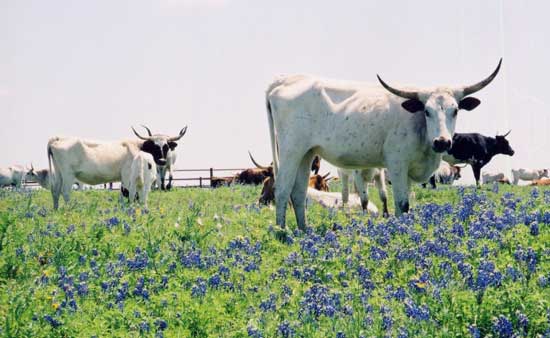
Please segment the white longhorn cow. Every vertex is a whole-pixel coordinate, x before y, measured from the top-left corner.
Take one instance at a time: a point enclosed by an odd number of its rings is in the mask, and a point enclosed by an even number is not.
[[[266,94],[266,102],[275,175],[276,224],[284,228],[286,224],[286,212],[289,196],[293,205],[298,227],[303,230],[306,226],[305,203],[309,171],[315,153],[336,166],[349,169],[378,168],[383,167],[388,169],[393,189],[396,215],[409,211],[409,191],[411,182],[426,182],[441,162],[442,153],[451,147],[458,109],[473,110],[481,101],[468,95],[478,91],[490,83],[499,71],[500,63],[490,76],[475,85],[456,87],[441,87],[433,89],[395,89],[378,78],[383,87],[322,79],[301,75],[279,77],[269,85]]]
[[[512,172],[513,184],[516,185],[519,183],[519,180],[530,181],[538,180],[544,177],[548,178],[549,174],[548,169],[527,169],[521,168],[519,169],[512,169],[511,172]]]
[[[157,177],[157,167],[151,154],[141,151],[134,152],[134,153],[131,165],[129,178],[123,177],[123,185],[128,187],[130,203],[138,199],[137,198],[139,195],[139,200],[146,208],[147,206],[148,195]]]
[[[13,186],[20,189],[26,171],[23,167],[18,165],[14,165],[7,168],[0,168],[0,187],[9,186]]]
[[[54,208],[58,208],[61,193],[66,203],[70,198],[71,187],[75,180],[92,185],[122,181],[122,177],[129,177],[133,158],[134,148],[151,154],[157,165],[165,165],[170,142],[176,142],[185,134],[186,126],[177,137],[171,137],[160,135],[156,135],[149,137],[142,137],[132,127],[133,132],[142,140],[132,140],[108,142],[100,142],[68,137],[54,137],[49,140],[47,148],[49,163],[51,186]],[[122,187],[127,189],[127,185]]]

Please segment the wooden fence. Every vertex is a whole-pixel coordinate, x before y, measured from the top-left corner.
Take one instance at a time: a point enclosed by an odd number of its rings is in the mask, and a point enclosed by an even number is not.
[[[198,187],[202,188],[211,186],[212,177],[232,177],[238,172],[246,169],[244,168],[207,168],[205,169],[173,169],[173,181],[172,185],[175,187]],[[28,181],[24,181],[24,187],[38,187],[37,182]],[[93,188],[109,188],[109,185],[98,185]],[[120,187],[119,183],[112,184],[112,189],[117,189]],[[168,175],[167,173],[165,182],[167,183],[168,179]]]

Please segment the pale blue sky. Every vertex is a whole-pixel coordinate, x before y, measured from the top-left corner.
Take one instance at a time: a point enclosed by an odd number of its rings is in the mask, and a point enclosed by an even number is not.
[[[179,148],[177,167],[241,167],[250,165],[247,154],[249,148],[260,162],[270,162],[270,150],[263,91],[276,74],[306,73],[335,78],[375,82],[377,72],[389,83],[402,83],[420,86],[467,84],[479,81],[493,70],[500,56],[504,57],[502,72],[491,85],[476,95],[483,102],[477,110],[459,113],[458,132],[479,132],[492,135],[512,129],[510,140],[517,154],[510,159],[501,155],[489,166],[489,170],[504,169],[509,176],[509,167],[550,167],[550,160],[546,155],[550,146],[548,131],[550,109],[547,105],[550,51],[548,40],[550,29],[547,20],[550,4],[544,1],[325,1],[179,0],[141,1],[51,1],[0,0],[0,135],[1,149],[0,166],[34,163],[36,167],[47,165],[46,142],[53,135],[79,136],[101,140],[133,138],[130,126],[145,123],[155,131],[176,134],[185,124],[190,127]]]

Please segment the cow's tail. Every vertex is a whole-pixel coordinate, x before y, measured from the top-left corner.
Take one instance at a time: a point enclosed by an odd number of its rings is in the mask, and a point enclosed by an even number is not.
[[[267,111],[270,136],[271,147],[273,160],[273,165],[274,177],[275,177],[278,171],[278,146],[276,136],[276,132],[274,126],[273,116],[270,102],[268,97],[269,93],[267,93],[266,96],[266,105]]]
[[[52,166],[53,154],[52,150],[51,148],[53,143],[57,141],[59,139],[56,137],[49,139],[47,146],[47,151],[49,170],[49,183],[52,194],[54,194],[55,180],[57,179],[57,175],[54,171],[54,166]]]

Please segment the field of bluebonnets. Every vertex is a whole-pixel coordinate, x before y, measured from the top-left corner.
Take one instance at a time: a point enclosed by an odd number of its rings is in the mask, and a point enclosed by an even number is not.
[[[117,192],[99,191],[75,192],[73,201],[56,212],[52,212],[50,194],[45,191],[21,192],[0,191],[0,333],[5,336],[36,337],[76,336],[257,337],[550,337],[550,191],[522,187],[448,188],[435,191],[417,189],[413,212],[404,217],[384,219],[313,207],[308,210],[311,227],[304,233],[294,230],[294,219],[289,212],[291,234],[282,238],[273,226],[274,209],[255,205],[260,188],[232,187],[215,190],[183,189],[166,193],[152,192],[148,210],[120,205]]]

